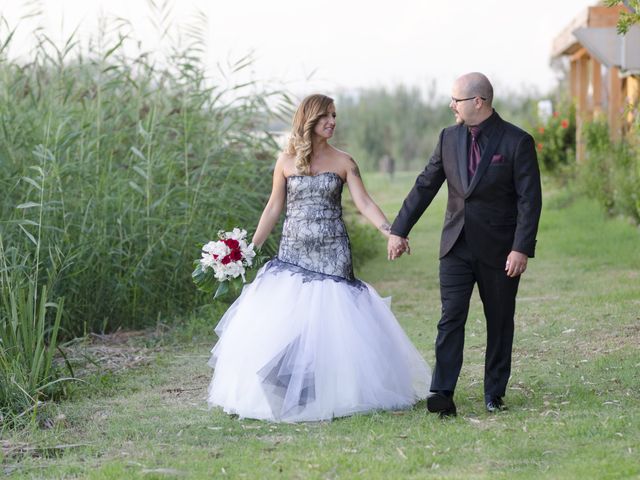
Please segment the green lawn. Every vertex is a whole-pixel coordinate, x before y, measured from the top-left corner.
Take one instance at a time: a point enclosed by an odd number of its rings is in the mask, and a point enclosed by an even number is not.
[[[204,399],[211,370],[205,365],[214,337],[207,334],[217,321],[198,314],[184,320],[183,327],[145,339],[134,338],[111,348],[91,347],[99,366],[121,356],[141,365],[118,373],[93,376],[89,386],[79,388],[71,400],[48,406],[38,424],[49,426],[2,433],[2,466],[9,477],[32,478],[158,479],[175,478],[343,478],[493,478],[640,478],[640,231],[623,219],[607,219],[594,202],[557,189],[546,195],[537,253],[521,283],[516,322],[513,369],[506,400],[511,410],[492,416],[483,411],[482,381],[485,328],[480,301],[475,294],[467,327],[464,365],[456,394],[459,416],[445,421],[427,413],[422,402],[410,411],[376,413],[321,423],[286,425],[234,419],[217,410],[208,411]],[[382,237],[377,256],[361,268],[357,276],[374,285],[383,296],[393,296],[392,309],[425,358],[433,365],[433,345],[440,308],[437,273],[437,254],[445,197],[441,194],[411,234],[412,254],[389,264]],[[401,174],[391,181],[378,175],[366,179],[372,194],[392,219],[413,180],[413,175]]]

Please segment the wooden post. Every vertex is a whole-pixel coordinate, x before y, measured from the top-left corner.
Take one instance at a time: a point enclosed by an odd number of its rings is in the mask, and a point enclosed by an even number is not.
[[[618,67],[611,67],[609,70],[609,97],[608,120],[610,132],[610,139],[613,141],[618,141],[621,136],[621,122],[623,110],[622,99],[622,86]]]
[[[582,134],[583,126],[589,117],[588,106],[589,72],[589,63],[590,59],[588,55],[583,52],[581,56],[577,59],[577,87],[576,110],[576,159],[578,163],[582,163],[585,159],[585,141]]]
[[[628,134],[626,140],[637,148],[640,148],[640,133],[634,125],[636,121],[640,122],[637,118],[640,114],[640,75],[628,76],[626,82],[626,96],[630,106],[626,121],[626,127]]]
[[[592,78],[593,100],[593,118],[598,119],[602,114],[602,83],[601,64],[593,57],[591,61]]]
[[[630,76],[626,78],[625,92],[625,96],[626,102],[629,106],[629,110],[626,116],[626,121],[629,125],[634,121],[637,110],[639,106],[640,92],[640,76]]]
[[[578,61],[571,58],[570,65],[569,77],[570,97],[574,104],[577,100],[578,94]]]
[[[588,108],[589,73],[589,58],[588,54],[584,54],[579,58],[577,60],[577,85],[576,106],[580,111],[581,113],[585,113]]]

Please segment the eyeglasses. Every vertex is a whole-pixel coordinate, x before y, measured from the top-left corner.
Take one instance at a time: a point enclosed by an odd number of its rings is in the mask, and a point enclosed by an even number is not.
[[[477,97],[481,98],[481,99],[486,101],[486,98],[478,95],[476,95],[471,97],[460,99],[453,97],[451,97],[452,103],[456,104],[457,105],[458,103],[474,99]]]

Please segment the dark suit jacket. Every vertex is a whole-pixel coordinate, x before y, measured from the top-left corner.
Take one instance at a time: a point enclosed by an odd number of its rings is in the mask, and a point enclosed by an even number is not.
[[[486,140],[479,166],[470,184],[468,184],[468,128],[463,125],[448,127],[441,132],[438,144],[429,162],[417,178],[414,186],[406,198],[391,228],[391,233],[407,238],[410,231],[434,198],[445,179],[448,187],[448,200],[440,248],[440,259],[448,253],[464,229],[465,238],[475,257],[488,264],[503,269],[509,251],[514,250],[533,257],[541,208],[541,185],[534,140],[530,135],[519,128],[503,120],[494,112],[487,130],[483,130]]]

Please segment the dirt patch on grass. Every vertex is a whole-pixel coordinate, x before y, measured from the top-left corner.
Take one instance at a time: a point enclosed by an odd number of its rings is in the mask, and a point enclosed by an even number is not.
[[[111,334],[99,334],[93,333],[68,343],[62,348],[66,358],[59,358],[58,362],[70,364],[76,377],[81,378],[97,372],[116,372],[148,364],[153,354],[159,351],[159,347],[147,347],[146,345],[153,344],[157,332],[146,330],[140,331],[117,331]]]
[[[169,388],[163,388],[161,393],[163,398],[163,403],[167,405],[201,405],[205,407],[206,394],[209,378],[203,374],[198,376],[192,377],[185,381],[181,381],[179,386],[177,385],[170,386]]]
[[[25,457],[42,458],[58,458],[68,451],[76,448],[88,446],[92,444],[86,443],[58,444],[50,445],[35,445],[23,442],[0,441],[0,447],[4,459],[16,461]],[[18,468],[18,464],[14,465],[4,465],[4,473],[8,475]]]

